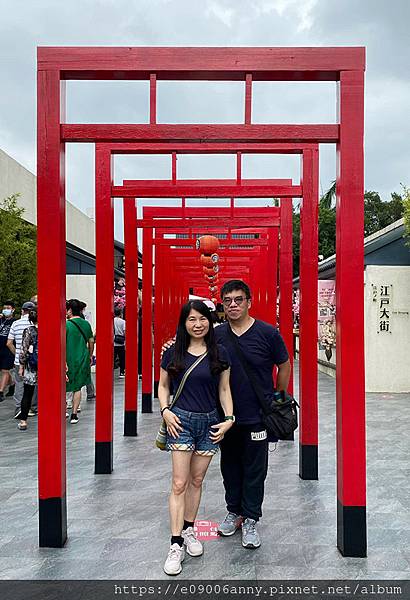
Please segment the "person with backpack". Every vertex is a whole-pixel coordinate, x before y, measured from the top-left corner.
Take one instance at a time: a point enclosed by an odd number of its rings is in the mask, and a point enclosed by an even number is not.
[[[82,318],[81,313],[83,309],[83,303],[77,299],[71,299],[66,302],[67,323],[66,321],[66,352],[67,374],[68,380],[66,384],[66,392],[73,392],[73,398],[72,413],[70,419],[71,424],[78,423],[78,409],[81,399],[81,390],[83,386],[91,385],[91,365],[94,346],[94,338],[91,326],[89,322]]]
[[[24,389],[21,404],[20,420],[17,427],[21,431],[27,431],[27,420],[30,409],[33,396],[37,383],[38,357],[38,322],[36,309],[30,309],[29,313],[28,326],[23,333],[19,358],[20,367],[19,368],[19,374],[23,381]]]
[[[7,347],[14,356],[14,374],[15,388],[14,392],[15,410],[14,418],[17,419],[20,417],[21,409],[21,403],[24,391],[24,385],[23,378],[19,376],[20,368],[20,353],[23,334],[26,328],[30,326],[29,316],[30,310],[35,309],[35,303],[28,301],[23,303],[21,310],[21,318],[14,321],[11,326],[8,336]]]

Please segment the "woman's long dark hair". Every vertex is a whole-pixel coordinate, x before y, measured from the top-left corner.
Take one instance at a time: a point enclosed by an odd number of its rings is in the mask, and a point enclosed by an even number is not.
[[[208,352],[210,367],[212,375],[217,375],[227,368],[228,364],[220,360],[218,354],[218,348],[215,337],[211,312],[204,302],[197,300],[192,300],[182,306],[179,318],[173,359],[168,366],[167,371],[171,377],[175,377],[185,369],[185,358],[190,342],[190,336],[186,329],[186,322],[192,309],[206,317],[209,323],[209,329],[204,339]]]

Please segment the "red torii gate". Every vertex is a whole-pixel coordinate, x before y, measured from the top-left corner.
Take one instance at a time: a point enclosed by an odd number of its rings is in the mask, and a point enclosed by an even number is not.
[[[337,351],[336,390],[337,414],[338,546],[343,555],[366,556],[365,425],[363,316],[363,145],[364,48],[38,48],[38,226],[39,320],[49,325],[39,331],[40,349],[52,346],[56,349],[48,358],[46,371],[45,360],[39,363],[39,488],[40,546],[62,546],[66,539],[66,498],[64,402],[65,358],[64,348],[65,288],[64,146],[66,142],[85,141],[92,142],[153,141],[164,143],[174,140],[189,142],[207,140],[211,143],[226,141],[245,143],[290,142],[337,143],[337,229],[336,252]],[[245,82],[245,124],[239,125],[156,125],[156,79],[192,79],[241,80]],[[251,125],[251,93],[253,80],[338,80],[339,125]],[[65,79],[150,79],[150,121],[149,125],[85,124],[64,124]],[[110,234],[111,196],[105,182],[100,187],[102,203],[97,213],[97,273],[112,266],[112,259],[104,265],[99,254],[105,224]],[[102,333],[109,339],[109,323]],[[51,423],[51,416],[60,415],[61,419]],[[354,397],[351,388],[353,379],[355,383]],[[303,326],[301,322],[301,346],[303,338]]]
[[[143,261],[143,314],[145,321],[143,318],[143,351],[142,408],[143,412],[152,412],[152,391],[153,387],[152,374],[151,333],[152,310],[151,295],[149,292],[152,288],[152,258],[153,236],[152,231],[156,221],[147,219],[137,221],[137,225],[143,225],[144,230],[143,253],[146,257]],[[204,221],[210,223],[214,232],[218,231],[222,233],[226,230],[228,224],[237,227],[241,225],[239,216],[229,220],[223,214],[221,218],[212,217],[212,220]],[[204,222],[196,219],[184,220],[172,219],[173,223],[169,222],[167,224],[170,229],[183,227],[198,231],[203,226]],[[242,226],[249,227],[249,215],[242,220]],[[157,220],[160,230],[164,231],[164,220]],[[266,217],[254,226],[266,225]],[[188,289],[187,286],[184,296],[186,301]],[[218,226],[217,222],[218,220],[222,222]],[[176,303],[180,306],[181,302]],[[147,265],[144,269],[144,264]]]
[[[266,231],[267,220],[277,214],[279,209],[272,208],[253,208],[249,209],[232,207],[232,209],[218,209],[218,217],[226,219],[228,215],[233,216],[243,215],[247,217],[248,222],[252,222],[253,216],[263,216]],[[276,323],[276,271],[274,266],[277,260],[277,251],[275,248],[278,242],[277,233],[275,238],[267,239],[264,244],[267,248],[272,247],[270,258],[272,266],[272,276],[270,288],[270,292],[272,305],[271,318],[267,317],[266,309],[263,314],[256,314],[260,318],[264,318],[270,322]],[[230,240],[230,246],[222,238],[221,242],[225,242],[226,246],[221,248],[222,257],[220,260],[220,265],[226,261],[232,264],[232,256],[238,256],[237,241],[248,247],[246,251],[241,253],[240,261],[244,262],[244,255],[249,258],[250,254],[249,248],[255,241],[260,243],[255,248],[261,248],[260,240]],[[183,274],[186,280],[193,284],[192,275],[199,274],[198,252],[195,250],[188,250],[184,249],[183,253],[174,251],[178,258],[182,253],[184,257],[184,267]],[[168,209],[167,215],[175,217],[178,213],[185,213],[186,221],[186,225],[191,235],[193,230],[193,225],[188,219],[189,216],[200,216],[208,209],[194,209],[182,207],[178,208],[172,207],[172,209]],[[164,240],[162,237],[163,233],[160,229],[159,239],[154,238],[153,243],[158,247],[170,247],[175,245],[175,242],[181,242],[181,245],[185,246],[190,243],[192,244],[194,240],[185,239],[181,240],[170,239]],[[160,337],[158,341],[156,333],[156,349],[154,363],[157,376],[159,372],[159,345],[164,340]],[[159,216],[163,208],[154,207],[156,208],[144,208],[144,215],[146,210],[150,214]],[[186,261],[187,255],[194,259],[195,267],[193,271],[187,271],[187,266]],[[155,284],[156,294],[161,279],[158,275],[160,262],[156,260],[156,271]],[[159,312],[157,301],[155,310],[157,323],[162,321],[163,314]],[[156,397],[158,378],[154,376],[154,396]],[[236,266],[230,275],[237,278],[239,269]],[[202,295],[209,295],[208,291],[203,283]],[[170,264],[167,263],[167,280],[173,279],[169,277]],[[229,276],[222,268],[222,275],[225,279]],[[291,302],[292,300],[290,292],[289,297],[289,309],[291,312]],[[215,223],[218,219],[211,217],[209,223]],[[226,228],[229,224],[229,219],[223,224]],[[253,231],[258,232],[263,230],[254,227]],[[256,298],[257,287],[253,286]],[[214,230],[215,225],[211,226],[210,230]],[[271,225],[275,225],[275,221],[271,221]],[[248,273],[245,277],[249,282]],[[252,231],[247,226],[246,231]],[[291,210],[290,203],[286,204]],[[186,291],[188,291],[188,282],[186,286]],[[157,220],[155,220],[156,226],[158,227]],[[148,349],[148,337],[146,342]],[[239,229],[236,231],[240,232],[243,230]],[[265,303],[267,298],[265,294]]]

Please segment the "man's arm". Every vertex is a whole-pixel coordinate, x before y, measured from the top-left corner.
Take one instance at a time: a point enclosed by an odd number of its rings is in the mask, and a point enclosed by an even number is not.
[[[278,369],[276,387],[278,391],[286,391],[289,382],[291,371],[291,364],[289,358],[287,361],[278,365]]]
[[[8,338],[7,343],[7,347],[14,356],[16,353],[16,349],[13,342],[13,339]]]

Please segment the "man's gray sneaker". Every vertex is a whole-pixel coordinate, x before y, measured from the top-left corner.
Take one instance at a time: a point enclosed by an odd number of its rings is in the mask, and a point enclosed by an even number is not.
[[[199,556],[203,554],[203,545],[196,537],[193,527],[189,527],[181,532],[181,536],[183,537],[186,548],[187,553],[191,556],[196,557],[194,556]]]
[[[256,528],[256,521],[250,518],[246,518],[242,524],[242,543],[243,547],[247,548],[254,549],[258,548],[261,544],[260,536]]]
[[[234,534],[241,526],[243,519],[242,517],[229,511],[225,518],[220,524],[217,531],[220,535],[225,536],[230,536]]]

